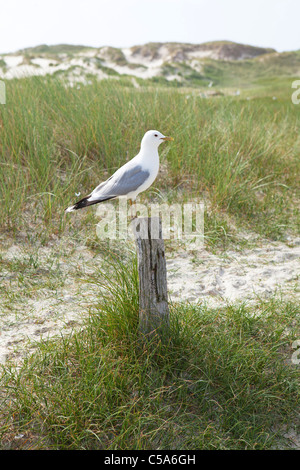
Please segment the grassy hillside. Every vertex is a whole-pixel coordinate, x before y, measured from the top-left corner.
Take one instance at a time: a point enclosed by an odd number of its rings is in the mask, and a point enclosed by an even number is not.
[[[261,80],[276,79],[283,77],[297,77],[300,72],[300,54],[297,52],[290,52],[292,53],[268,54],[251,59],[240,61],[219,61],[207,60],[202,64],[203,68],[203,77],[213,81],[215,85],[222,86],[246,87],[250,88],[261,82]]]
[[[146,82],[140,85],[147,85],[147,79],[152,78],[152,83],[182,87],[205,87],[240,88],[247,88],[255,86],[262,80],[286,77],[294,78],[300,75],[300,52],[296,51],[279,53],[272,49],[262,48],[225,41],[216,41],[201,44],[167,43],[150,43],[125,49],[106,46],[95,48],[77,45],[43,45],[18,51],[14,54],[7,54],[0,56],[0,77],[5,78],[19,77],[44,74],[58,74],[74,82],[79,81],[88,81],[91,75],[100,78],[119,78],[123,76],[135,77]]]
[[[86,46],[80,45],[63,44],[53,45],[50,46],[45,44],[41,45],[27,48],[17,51],[17,53],[24,54],[42,55],[44,54],[48,55],[49,54],[53,55],[64,54],[73,54],[83,52],[87,50],[94,49],[94,48]]]

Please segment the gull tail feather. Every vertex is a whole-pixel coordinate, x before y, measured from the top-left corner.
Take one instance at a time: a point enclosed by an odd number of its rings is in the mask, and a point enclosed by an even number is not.
[[[102,199],[95,200],[89,201],[90,195],[86,197],[85,197],[77,202],[73,205],[68,207],[65,211],[66,212],[71,212],[80,209],[109,200],[114,198],[114,195],[113,197],[109,197]]]

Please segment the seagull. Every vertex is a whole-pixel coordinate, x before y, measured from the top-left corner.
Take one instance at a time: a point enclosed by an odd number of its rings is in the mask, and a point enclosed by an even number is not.
[[[109,178],[97,186],[90,194],[66,209],[65,212],[70,212],[109,200],[124,196],[130,201],[130,204],[136,200],[137,195],[151,186],[157,176],[159,168],[159,159],[158,148],[161,143],[165,141],[171,141],[175,139],[164,135],[158,131],[154,130],[148,130],[145,134],[141,142],[140,152],[128,162],[121,167]]]

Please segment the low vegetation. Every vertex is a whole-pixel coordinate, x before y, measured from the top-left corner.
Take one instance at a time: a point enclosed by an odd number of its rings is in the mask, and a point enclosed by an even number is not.
[[[285,431],[293,431],[296,425],[296,411],[299,401],[298,368],[290,362],[293,351],[289,345],[296,337],[300,311],[295,303],[280,301],[260,301],[255,308],[243,305],[211,310],[202,305],[176,304],[171,306],[171,329],[167,338],[145,342],[138,332],[138,288],[136,264],[133,260],[115,260],[107,267],[106,274],[97,273],[90,280],[99,290],[99,303],[92,308],[88,322],[81,331],[54,341],[43,342],[37,353],[27,359],[19,370],[6,367],[2,380],[7,392],[4,401],[6,409],[2,419],[2,448],[45,449],[253,449],[289,448],[290,441],[284,438]]]
[[[175,186],[178,191],[172,193],[174,198],[198,197],[206,200],[211,216],[225,221],[225,215],[233,219],[234,223],[275,239],[281,237],[288,231],[296,231],[299,226],[299,212],[296,204],[299,199],[299,140],[297,136],[299,117],[297,106],[292,104],[287,81],[285,94],[274,100],[269,96],[247,99],[243,96],[228,96],[206,99],[192,89],[180,90],[162,87],[156,88],[145,86],[136,91],[129,79],[101,81],[91,80],[89,84],[70,87],[59,79],[39,77],[7,81],[7,105],[0,107],[1,140],[0,211],[2,227],[11,228],[42,222],[49,232],[64,229],[64,208],[76,199],[75,193],[86,193],[119,166],[138,152],[141,138],[148,128],[157,128],[167,134],[174,135],[175,143],[161,148],[162,163],[168,168],[146,196],[154,198],[155,191],[166,195]]]

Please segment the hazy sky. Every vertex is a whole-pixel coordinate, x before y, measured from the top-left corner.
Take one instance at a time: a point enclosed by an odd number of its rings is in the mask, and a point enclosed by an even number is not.
[[[260,46],[273,47],[279,51],[300,49],[300,0],[38,0],[0,0],[0,52],[10,52],[23,48],[43,44],[56,44],[63,43],[95,46],[110,45],[118,47],[126,47],[143,43],[172,41],[198,43],[223,39]]]

